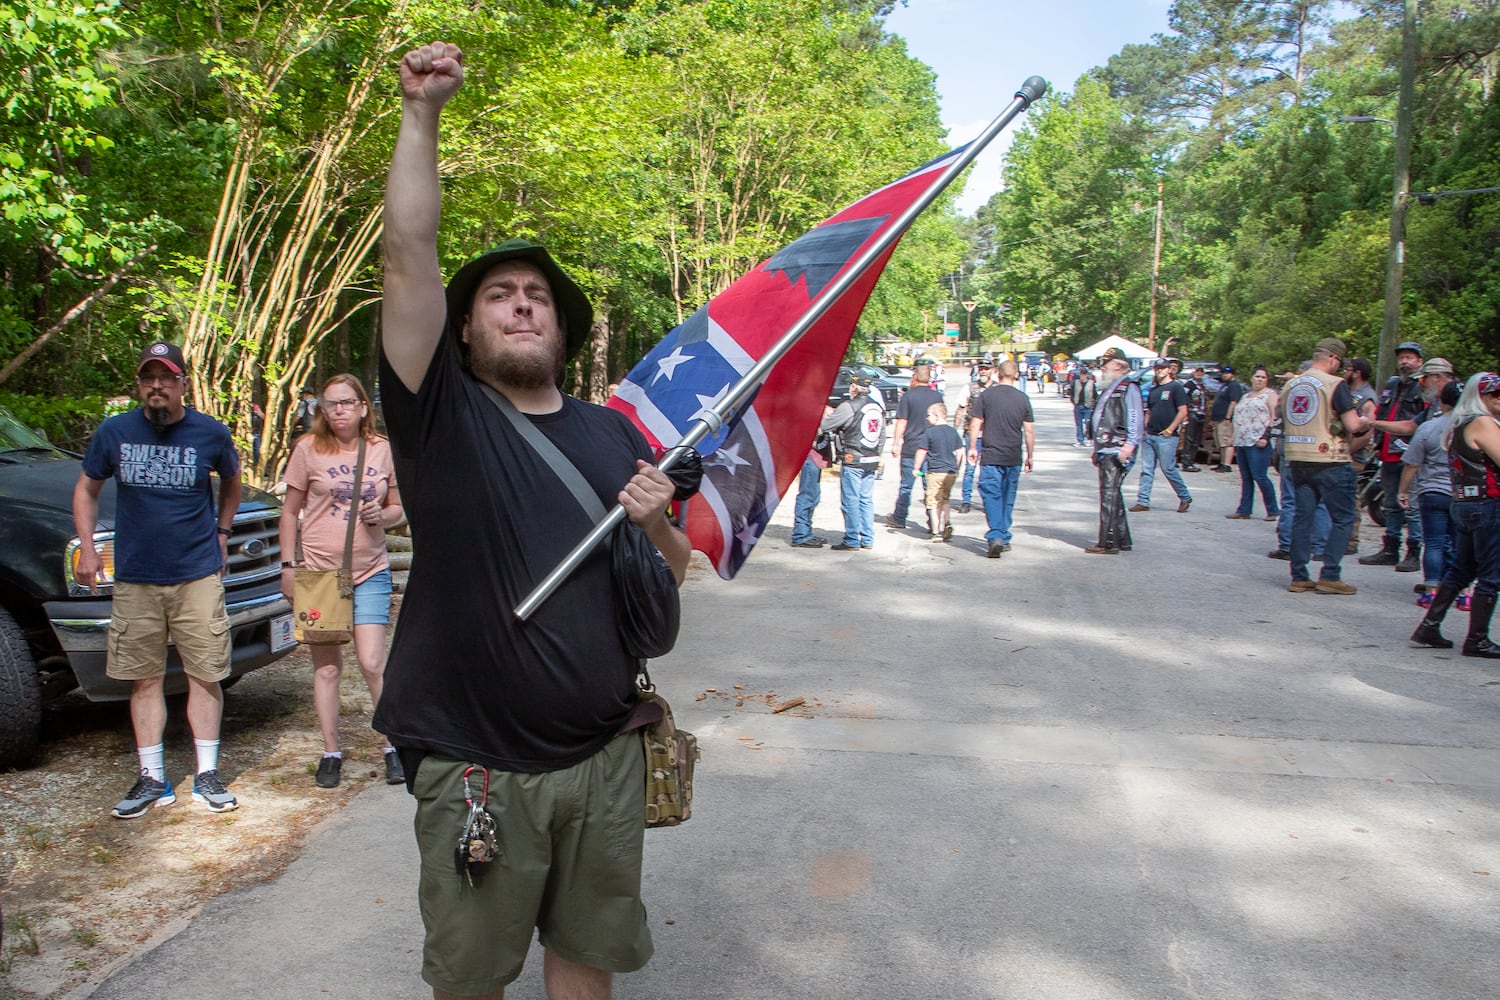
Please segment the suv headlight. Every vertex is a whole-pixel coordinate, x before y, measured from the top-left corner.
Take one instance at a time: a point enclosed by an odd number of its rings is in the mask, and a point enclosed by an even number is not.
[[[94,544],[101,558],[102,578],[98,585],[100,595],[112,593],[115,567],[114,556],[114,532],[97,532],[94,537]],[[88,587],[77,580],[76,567],[81,551],[81,541],[76,537],[70,541],[65,551],[64,574],[70,596],[81,597],[94,596]]]

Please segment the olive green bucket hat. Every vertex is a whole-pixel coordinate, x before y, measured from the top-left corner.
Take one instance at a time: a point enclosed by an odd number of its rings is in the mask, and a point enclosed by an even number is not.
[[[447,285],[448,331],[457,344],[460,340],[464,319],[469,313],[475,291],[483,278],[495,266],[510,260],[524,260],[538,267],[550,285],[565,338],[565,361],[573,359],[587,341],[593,318],[592,306],[584,292],[554,260],[545,248],[521,238],[512,238],[466,264],[456,273]]]

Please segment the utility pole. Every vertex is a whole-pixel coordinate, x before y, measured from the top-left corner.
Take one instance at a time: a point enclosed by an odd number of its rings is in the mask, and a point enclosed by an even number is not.
[[[1394,354],[1399,332],[1404,263],[1404,234],[1409,192],[1409,179],[1416,51],[1416,26],[1417,0],[1404,0],[1404,7],[1397,115],[1395,129],[1395,164],[1383,320],[1377,360],[1377,386],[1384,386],[1386,380],[1395,370]]]
[[[1156,207],[1155,230],[1155,241],[1153,262],[1149,323],[1148,332],[1148,350],[1155,352],[1155,339],[1157,320],[1157,302],[1162,241],[1163,203],[1164,181],[1158,179],[1158,197]]]

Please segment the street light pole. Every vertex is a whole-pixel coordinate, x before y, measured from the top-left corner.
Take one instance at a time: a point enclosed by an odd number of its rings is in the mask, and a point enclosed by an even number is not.
[[[1404,7],[1397,115],[1395,129],[1395,164],[1383,320],[1377,360],[1377,385],[1384,386],[1386,380],[1395,370],[1394,356],[1399,330],[1404,264],[1404,233],[1408,202],[1416,44],[1416,0],[1404,0]]]

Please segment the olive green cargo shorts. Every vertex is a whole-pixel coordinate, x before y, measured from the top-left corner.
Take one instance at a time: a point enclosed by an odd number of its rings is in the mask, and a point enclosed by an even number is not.
[[[640,890],[644,825],[644,757],[638,732],[618,736],[591,757],[565,770],[538,774],[489,770],[488,809],[495,821],[500,857],[471,885],[455,873],[455,847],[468,815],[462,776],[469,764],[434,755],[422,759],[412,788],[417,801],[415,831],[421,858],[419,901],[425,928],[423,979],[434,988],[465,996],[493,992],[519,977],[535,928],[542,946],[575,963],[612,972],[632,972],[644,966],[653,950]],[[476,797],[481,794],[484,769],[475,769],[469,783]]]

